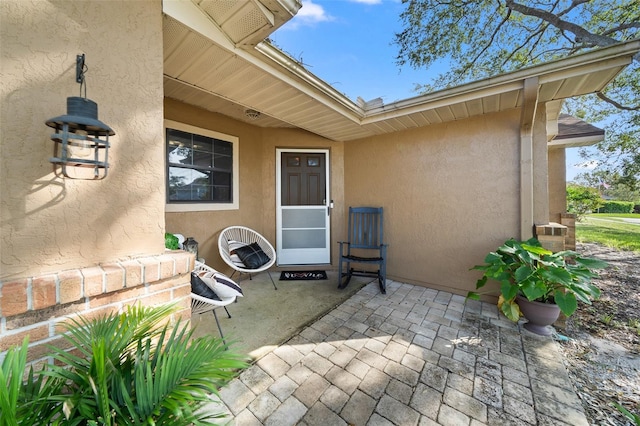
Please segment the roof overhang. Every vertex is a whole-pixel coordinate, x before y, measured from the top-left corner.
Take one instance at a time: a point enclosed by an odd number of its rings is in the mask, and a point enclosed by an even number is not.
[[[640,41],[627,42],[579,55],[447,89],[391,103],[353,101],[310,72],[300,63],[265,41],[257,42],[268,30],[247,28],[244,35],[235,34],[236,28],[220,17],[225,15],[214,8],[220,3],[246,3],[242,2],[217,2],[213,0],[165,0],[163,4],[164,18],[164,78],[165,96],[262,127],[297,127],[336,141],[346,141],[457,120],[521,107],[525,80],[535,77],[539,80],[539,101],[556,105],[564,99],[600,91],[632,61],[633,55],[640,51]],[[252,7],[244,11],[273,17],[272,30],[282,25],[298,11],[299,3],[294,0],[250,0]],[[259,117],[245,115],[247,109],[260,111]],[[244,8],[236,8],[235,20],[240,21]],[[262,19],[256,19],[256,27],[264,28]]]
[[[557,120],[557,133],[553,139],[548,143],[549,148],[567,148],[589,146],[603,141],[605,137],[605,131],[576,117],[566,114],[561,114]]]

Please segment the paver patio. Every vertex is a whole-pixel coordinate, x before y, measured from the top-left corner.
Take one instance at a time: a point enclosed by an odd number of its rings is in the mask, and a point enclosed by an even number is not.
[[[231,424],[240,425],[505,425],[589,425],[579,400],[574,391],[555,341],[532,334],[500,316],[494,304],[466,300],[463,296],[387,280],[387,295],[380,294],[376,283],[368,284],[352,297],[259,360],[220,392]]]

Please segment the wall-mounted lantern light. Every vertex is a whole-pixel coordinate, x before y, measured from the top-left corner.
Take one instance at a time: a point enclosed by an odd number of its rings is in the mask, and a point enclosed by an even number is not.
[[[80,85],[80,97],[67,97],[67,114],[52,118],[46,121],[46,125],[55,129],[56,133],[51,135],[51,139],[55,142],[54,155],[50,160],[56,168],[56,173],[61,172],[64,177],[78,179],[104,179],[107,175],[109,165],[108,161],[109,137],[116,134],[108,125],[98,120],[98,104],[86,97],[86,84],[84,75],[87,68],[85,64],[85,54],[77,55],[76,62],[76,80]],[[81,96],[84,85],[84,97]]]
[[[189,237],[184,241],[183,246],[184,250],[188,252],[193,253],[195,256],[196,260],[198,260],[198,242],[191,237]]]

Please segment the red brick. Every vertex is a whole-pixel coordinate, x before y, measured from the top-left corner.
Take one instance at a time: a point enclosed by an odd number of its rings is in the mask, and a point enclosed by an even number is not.
[[[139,260],[142,265],[144,269],[144,283],[151,283],[155,282],[159,280],[159,263],[157,259],[153,258],[141,258]]]
[[[40,310],[32,310],[16,316],[8,317],[5,324],[7,331],[16,331],[23,328],[27,328],[35,326],[41,323],[49,322],[57,318],[75,314],[82,311],[86,308],[86,304],[82,302],[76,302],[63,305],[58,304],[48,308]]]
[[[149,283],[149,288],[151,292],[153,292],[167,289],[171,289],[185,284],[185,281],[188,281],[190,287],[190,276],[186,278],[183,274],[183,276],[177,276],[173,278],[160,281],[152,282],[154,283]]]
[[[103,292],[104,276],[103,270],[99,267],[91,267],[87,268],[83,268],[81,271],[83,277],[84,287],[84,294],[89,297],[104,293]]]
[[[191,294],[191,288],[190,283],[188,284],[184,284],[173,288],[173,298],[176,299],[187,297]]]
[[[60,303],[64,304],[77,301],[82,298],[82,283],[83,277],[79,270],[70,270],[61,272],[58,274],[59,282],[59,287]]]
[[[56,275],[47,275],[43,276],[37,277],[32,280],[32,305],[34,310],[38,310],[55,305],[57,303],[56,292]]]
[[[7,317],[26,312],[28,307],[27,302],[27,293],[28,279],[23,279],[15,281],[2,283],[0,290],[0,309],[3,317]]]
[[[96,319],[96,318],[108,316],[110,314],[119,314],[119,306],[109,305],[107,306],[100,307],[94,310],[78,312],[78,315],[71,316],[62,318],[58,318],[55,326],[56,334],[60,334],[66,331],[66,326],[74,326],[73,320],[78,321],[80,316],[86,321],[91,321]]]
[[[124,288],[125,277],[124,274],[124,269],[120,265],[111,263],[101,265],[106,275],[106,292],[108,293],[116,291]]]
[[[93,309],[97,307],[116,304],[132,300],[136,300],[147,293],[147,288],[143,286],[139,286],[137,287],[123,290],[116,292],[107,293],[90,299],[89,302],[89,307]]]
[[[179,319],[182,325],[183,324],[191,320],[191,310],[190,308],[188,309],[183,309],[174,314],[174,321],[176,321],[176,323]]]
[[[190,253],[179,251],[181,252],[171,253],[171,256],[175,259],[176,265],[176,269],[175,274],[182,274],[190,272],[194,269],[194,256]]]
[[[162,255],[157,257],[160,264],[160,279],[165,279],[173,277],[175,274],[175,260],[172,256],[168,255]]]
[[[65,339],[61,336],[60,336],[46,343],[37,343],[29,348],[27,360],[29,362],[40,360],[51,355],[52,351],[49,347],[49,345],[55,346],[63,349],[67,349],[71,347],[70,343]]]
[[[8,349],[13,346],[17,346],[21,345],[24,338],[29,336],[29,343],[33,343],[49,337],[49,324],[44,324],[28,330],[22,330],[12,334],[4,334],[0,339],[0,352],[6,351]]]
[[[162,292],[155,293],[145,296],[138,299],[143,305],[148,306],[154,306],[158,305],[165,304],[172,302],[171,291],[164,291]]]
[[[125,287],[135,287],[143,284],[142,275],[142,266],[138,261],[134,260],[130,260],[121,263],[121,265],[125,270]]]

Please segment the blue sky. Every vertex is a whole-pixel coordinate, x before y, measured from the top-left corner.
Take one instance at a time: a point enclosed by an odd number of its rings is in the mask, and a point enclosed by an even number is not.
[[[404,8],[400,0],[302,0],[303,6],[295,17],[270,36],[276,46],[305,65],[308,70],[354,101],[359,97],[367,101],[380,97],[386,103],[417,96],[414,85],[429,83],[443,70],[444,65],[434,65],[429,69],[415,70],[407,65],[401,68],[395,63],[399,48],[394,43],[395,34],[402,30],[400,15]],[[568,149],[567,154],[567,180],[571,180],[577,174],[588,169],[573,166],[580,162],[576,149]]]
[[[418,95],[414,90],[415,83],[425,83],[434,74],[425,70],[414,70],[407,66],[400,68],[396,65],[397,46],[393,44],[395,33],[401,31],[401,22],[399,17],[404,7],[399,0],[302,0],[303,6],[296,16],[270,37],[276,45],[294,58],[304,63],[307,69],[353,100],[360,96],[366,101],[379,97],[386,103]]]

